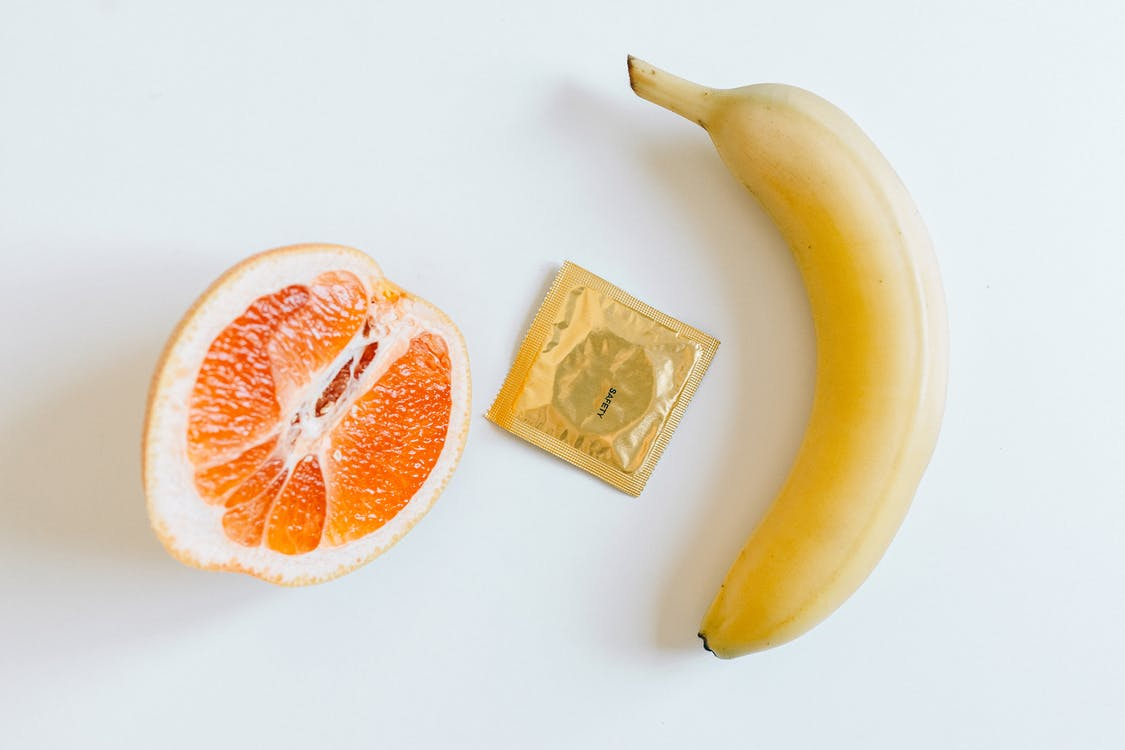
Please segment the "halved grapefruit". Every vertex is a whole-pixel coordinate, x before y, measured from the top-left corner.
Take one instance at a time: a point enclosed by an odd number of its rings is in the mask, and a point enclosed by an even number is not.
[[[441,310],[389,282],[372,259],[355,249],[330,245],[298,245],[265,252],[245,260],[220,277],[190,309],[170,339],[151,384],[144,440],[143,471],[150,518],[155,532],[173,556],[196,567],[244,572],[278,584],[299,585],[333,579],[371,560],[400,539],[431,507],[456,467],[469,429],[470,379],[467,350],[459,330]]]

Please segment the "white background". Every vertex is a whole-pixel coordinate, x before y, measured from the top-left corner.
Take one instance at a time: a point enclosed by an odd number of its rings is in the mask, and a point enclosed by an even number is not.
[[[463,3],[48,3],[0,2],[0,417],[0,724],[4,747],[310,747],[683,748],[712,744],[770,748],[1121,748],[1125,742],[1124,220],[1125,16],[1120,3],[997,2]],[[140,434],[148,380],[165,337],[198,293],[225,268],[258,249],[317,239],[352,245],[372,253],[392,279],[441,306],[462,326],[473,359],[474,419],[461,467],[433,512],[395,550],[332,584],[290,591],[237,575],[200,572],[172,561],[148,529],[139,477]],[[916,197],[938,247],[951,318],[951,384],[943,436],[903,529],[869,582],[825,623],[789,646],[725,663],[701,650],[695,627],[731,559],[783,480],[809,411],[815,353],[806,299],[787,251],[761,211],[726,172],[700,129],[634,97],[625,82],[626,52],[712,86],[776,80],[806,86],[844,107],[882,147]],[[643,497],[633,500],[495,428],[482,418],[549,278],[570,258],[725,342]]]

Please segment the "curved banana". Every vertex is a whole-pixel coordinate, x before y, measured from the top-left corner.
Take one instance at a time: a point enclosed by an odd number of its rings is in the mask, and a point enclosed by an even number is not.
[[[796,638],[829,615],[855,591],[881,558],[903,519],[934,448],[944,408],[947,373],[947,322],[939,274],[929,238],[911,197],[887,161],[854,122],[832,104],[802,89],[770,83],[720,91],[696,85],[629,57],[630,83],[639,96],[696,122],[707,130],[727,167],[755,195],[785,237],[799,267],[810,301],[817,343],[817,373],[812,413],[801,447],[783,488],[735,561],[700,626],[705,647],[724,659],[769,648]]]

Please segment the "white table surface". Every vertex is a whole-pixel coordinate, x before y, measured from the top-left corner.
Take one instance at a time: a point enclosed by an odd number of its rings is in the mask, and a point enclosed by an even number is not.
[[[1125,361],[1120,327],[1125,319],[1125,60],[1121,3],[942,2],[630,3],[146,3],[117,0],[68,3],[0,2],[0,418],[0,724],[4,747],[187,747],[794,748],[1119,748],[1125,745]],[[303,241],[343,242],[371,252],[391,278],[440,305],[461,325],[472,353],[474,419],[461,466],[433,512],[399,545],[375,563],[331,584],[294,590],[174,563],[148,529],[139,477],[140,433],[148,380],[165,336],[198,293],[225,268],[256,250]],[[951,315],[951,383],[943,436],[904,527],[874,575],[834,616],[792,645],[727,663],[702,651],[695,629],[727,566],[788,471],[810,406],[815,345],[801,281],[775,229],[720,164],[702,130],[632,96],[625,79],[626,52],[713,86],[777,80],[809,87],[845,108],[881,146],[916,197],[937,245]],[[642,498],[634,500],[493,427],[482,418],[548,279],[569,258],[722,339],[723,346]]]

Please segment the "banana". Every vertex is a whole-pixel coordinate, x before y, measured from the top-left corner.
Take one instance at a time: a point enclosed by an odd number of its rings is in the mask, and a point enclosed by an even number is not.
[[[817,371],[813,405],[805,436],[786,482],[734,562],[704,618],[699,633],[706,648],[723,659],[767,649],[797,638],[828,616],[859,587],[883,555],[904,517],[935,447],[944,408],[948,363],[947,320],[939,273],[929,237],[911,197],[888,162],[855,123],[832,104],[807,91],[787,85],[763,84],[723,90],[699,86],[629,57],[630,85],[639,96],[697,123],[707,131],[727,167],[760,202],[787,241],[801,273],[809,297],[817,344]]]

